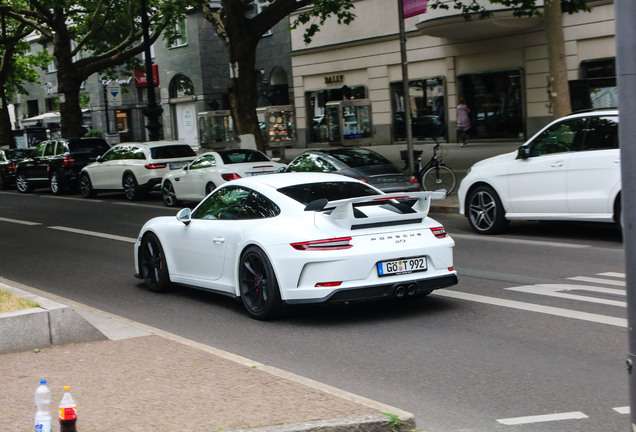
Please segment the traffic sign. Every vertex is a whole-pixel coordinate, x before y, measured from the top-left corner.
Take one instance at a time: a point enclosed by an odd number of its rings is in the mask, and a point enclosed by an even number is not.
[[[108,105],[113,106],[118,106],[122,105],[122,100],[121,89],[120,84],[114,81],[107,84],[107,90],[106,88],[107,97],[107,101]]]

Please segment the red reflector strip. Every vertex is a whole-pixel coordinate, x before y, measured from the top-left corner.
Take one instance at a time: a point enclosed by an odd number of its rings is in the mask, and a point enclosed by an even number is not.
[[[149,163],[150,164],[146,164],[145,167],[147,169],[162,169],[167,167],[167,164],[163,163],[159,163],[155,164]]]
[[[401,199],[408,198],[408,195],[403,195],[399,196],[384,196],[380,198],[375,198],[374,201],[385,201],[397,199]]]
[[[294,249],[303,251],[308,250],[338,250],[352,248],[350,247],[354,246],[349,243],[352,238],[350,237],[344,237],[342,238],[328,239],[304,242],[292,243],[291,245]]]
[[[336,287],[341,285],[342,283],[342,281],[335,281],[331,282],[320,282],[315,284],[315,287]]]
[[[433,234],[436,238],[444,238],[448,236],[448,235],[444,228],[442,227],[438,227],[434,228],[431,228],[431,230]]]

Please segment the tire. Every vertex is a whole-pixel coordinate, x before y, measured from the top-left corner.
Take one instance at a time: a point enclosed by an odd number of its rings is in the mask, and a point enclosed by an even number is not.
[[[216,187],[216,186],[214,183],[210,182],[206,184],[205,191],[205,196],[209,195]]]
[[[139,251],[139,265],[141,275],[148,289],[153,292],[165,292],[170,290],[171,284],[169,274],[164,252],[161,244],[156,235],[152,233],[148,233],[143,237]]]
[[[131,201],[139,200],[141,194],[136,179],[132,173],[126,173],[123,179],[123,186],[126,198]]]
[[[81,194],[85,198],[91,198],[97,195],[92,186],[92,183],[88,174],[83,172],[80,176],[79,186]]]
[[[50,188],[52,193],[56,195],[61,195],[65,192],[66,188],[66,185],[61,181],[57,172],[52,172],[49,179]]]
[[[32,191],[33,190],[33,186],[29,183],[27,176],[23,173],[18,173],[16,177],[16,187],[20,193],[28,193]]]
[[[421,179],[421,184],[424,190],[433,191],[441,189],[445,189],[447,192],[447,196],[451,194],[455,188],[456,184],[456,177],[454,172],[449,168],[441,164],[438,168],[434,166],[425,171]]]
[[[162,197],[164,204],[168,207],[174,207],[178,205],[179,201],[174,190],[174,187],[170,181],[165,181],[162,187]]]
[[[482,234],[494,234],[502,232],[506,227],[508,222],[504,216],[504,208],[496,192],[490,186],[480,186],[469,192],[466,202],[466,210],[469,223],[472,229],[476,232]]]
[[[276,318],[280,313],[282,308],[282,304],[279,287],[273,268],[266,255],[259,247],[251,246],[245,250],[240,260],[238,272],[239,278],[239,285],[242,302],[251,317],[260,320],[266,320]]]

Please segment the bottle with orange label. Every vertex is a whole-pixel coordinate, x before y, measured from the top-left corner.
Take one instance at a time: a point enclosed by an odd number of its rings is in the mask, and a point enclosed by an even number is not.
[[[77,405],[70,392],[70,386],[64,386],[64,393],[58,407],[59,412],[60,432],[77,432],[76,426],[77,418]]]

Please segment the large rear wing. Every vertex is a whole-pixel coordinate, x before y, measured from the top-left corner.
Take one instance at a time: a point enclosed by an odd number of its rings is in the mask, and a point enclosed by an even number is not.
[[[305,211],[323,212],[331,222],[344,228],[357,229],[384,226],[388,226],[421,222],[429,213],[431,200],[438,200],[446,198],[447,194],[446,190],[437,190],[439,191],[405,192],[358,197],[333,201],[321,199],[310,202],[306,207]],[[360,207],[375,204],[380,205],[390,210],[394,213],[381,216],[369,216],[362,211]]]

